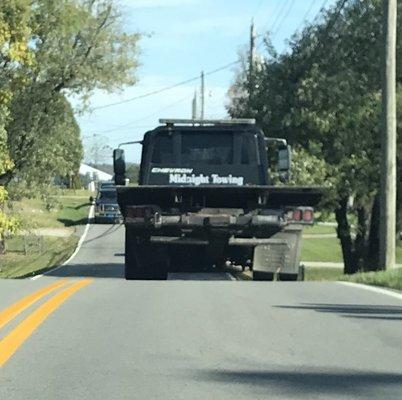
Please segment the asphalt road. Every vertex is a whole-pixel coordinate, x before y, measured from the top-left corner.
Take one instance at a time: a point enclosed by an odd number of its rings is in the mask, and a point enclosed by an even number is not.
[[[122,279],[123,228],[100,225],[91,227],[82,248],[71,263],[36,280],[0,280],[0,399],[15,400],[80,399],[187,399],[402,399],[402,300],[379,293],[335,283],[231,281],[227,274],[201,275],[171,274],[169,282],[128,282]]]

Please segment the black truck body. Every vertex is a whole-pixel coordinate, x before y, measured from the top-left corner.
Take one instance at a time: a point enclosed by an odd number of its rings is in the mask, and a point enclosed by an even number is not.
[[[125,259],[125,274],[127,279],[165,279],[168,271],[191,267],[195,269],[212,265],[219,266],[229,262],[239,265],[252,267],[254,279],[271,280],[276,272],[283,279],[300,279],[300,244],[302,225],[313,223],[313,208],[319,201],[322,193],[318,188],[273,186],[268,173],[269,163],[266,146],[270,143],[252,121],[203,121],[198,124],[193,121],[170,121],[144,135],[138,186],[125,186],[125,173],[124,152],[119,149],[114,152],[115,175],[119,204],[126,228]],[[289,149],[283,140],[276,139],[275,143],[280,143],[279,158],[285,157],[285,165],[289,163]],[[286,165],[282,172],[288,173]]]

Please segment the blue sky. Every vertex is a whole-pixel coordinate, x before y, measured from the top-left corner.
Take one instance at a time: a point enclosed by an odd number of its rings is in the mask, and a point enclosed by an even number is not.
[[[277,51],[286,51],[287,41],[296,30],[301,28],[305,22],[314,19],[322,6],[328,7],[334,4],[335,0],[199,0],[120,0],[124,13],[125,30],[129,32],[141,32],[145,33],[140,42],[140,68],[135,72],[139,83],[116,94],[96,92],[91,100],[91,106],[95,107],[120,101],[168,86],[199,75],[201,70],[210,71],[230,63],[238,58],[239,51],[244,51],[248,45],[250,21],[254,18],[258,35],[270,31]],[[141,139],[144,132],[156,126],[160,117],[191,118],[191,100],[195,90],[199,89],[199,82],[195,81],[150,97],[90,112],[78,118],[85,147],[89,137],[95,134],[102,135],[112,148],[122,142]],[[227,91],[235,75],[235,66],[206,77],[206,118],[222,118],[226,116]],[[137,162],[140,158],[140,146],[127,148],[127,160]],[[261,37],[257,41],[257,47],[262,53]]]

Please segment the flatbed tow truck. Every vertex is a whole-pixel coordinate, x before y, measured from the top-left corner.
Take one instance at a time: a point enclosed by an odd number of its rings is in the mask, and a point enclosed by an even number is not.
[[[303,279],[303,271],[300,265],[301,234],[304,225],[311,225],[314,221],[314,207],[320,200],[322,194],[320,188],[308,187],[274,186],[269,173],[268,146],[275,148],[279,171],[284,178],[289,174],[291,159],[291,150],[284,139],[267,138],[252,119],[212,120],[160,120],[160,126],[145,133],[143,140],[124,144],[142,144],[142,154],[138,186],[126,186],[124,149],[114,149],[114,168],[118,199],[125,226],[125,279],[166,279],[168,272],[190,267],[195,269],[213,265],[219,267],[228,262],[253,269],[253,280],[272,280],[276,273],[281,281]]]

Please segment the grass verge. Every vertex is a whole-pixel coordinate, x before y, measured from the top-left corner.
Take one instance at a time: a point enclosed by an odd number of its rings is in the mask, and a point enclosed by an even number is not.
[[[72,191],[65,191],[62,195],[54,196],[57,201],[55,208],[50,210],[46,209],[44,201],[36,198],[32,199],[25,199],[13,202],[11,211],[22,221],[22,228],[59,228],[75,226],[85,223],[87,218],[89,203],[89,196],[80,192],[76,194]]]
[[[329,262],[341,262],[343,261],[341,248],[339,244],[339,240],[335,237],[334,238],[304,238],[302,242],[301,259],[306,262],[311,261],[318,262],[316,261]]]
[[[67,238],[61,238],[43,237],[42,252],[23,254],[25,253],[14,251],[10,251],[1,256],[0,278],[19,278],[31,276],[50,269],[62,263],[69,258],[75,249],[79,240],[77,236],[74,235]]]
[[[343,281],[379,286],[402,291],[402,268],[399,268],[385,271],[365,272],[358,273],[351,275],[344,275],[342,269],[336,268],[309,268],[307,267],[305,271],[305,281]]]
[[[64,262],[74,251],[79,240],[77,236],[73,234],[75,227],[86,223],[89,209],[89,193],[81,191],[77,192],[67,190],[54,196],[57,207],[47,211],[45,202],[40,199],[24,199],[20,201],[13,202],[11,210],[15,210],[14,214],[21,220],[21,230],[26,232],[20,235],[6,240],[6,253],[0,256],[0,278],[19,278],[33,275],[50,269]],[[40,228],[67,228],[67,235],[71,233],[70,237],[60,237],[44,236],[38,237],[34,230]],[[51,229],[46,234],[52,235]]]
[[[378,286],[385,287],[397,290],[402,290],[402,268],[392,269],[393,270],[370,272],[359,273],[352,275],[343,275],[340,280],[351,282]]]
[[[304,238],[302,239],[301,260],[308,262],[337,262],[342,263],[343,259],[341,247],[338,237],[319,237],[320,234],[325,232],[320,232],[321,226],[315,226],[310,228],[304,229],[303,233],[313,234],[317,234],[317,238],[312,237]],[[396,261],[398,264],[402,264],[402,241],[398,241],[396,248]],[[332,228],[330,227],[324,226],[323,228]],[[313,230],[313,228],[317,228],[317,230]]]
[[[343,270],[339,268],[314,268],[306,267],[305,270],[305,280],[308,281],[334,281],[342,279],[343,275]]]
[[[318,234],[316,235],[325,234],[336,234],[336,228],[333,226],[314,224],[316,225],[309,226],[305,226],[303,230],[303,234]]]

